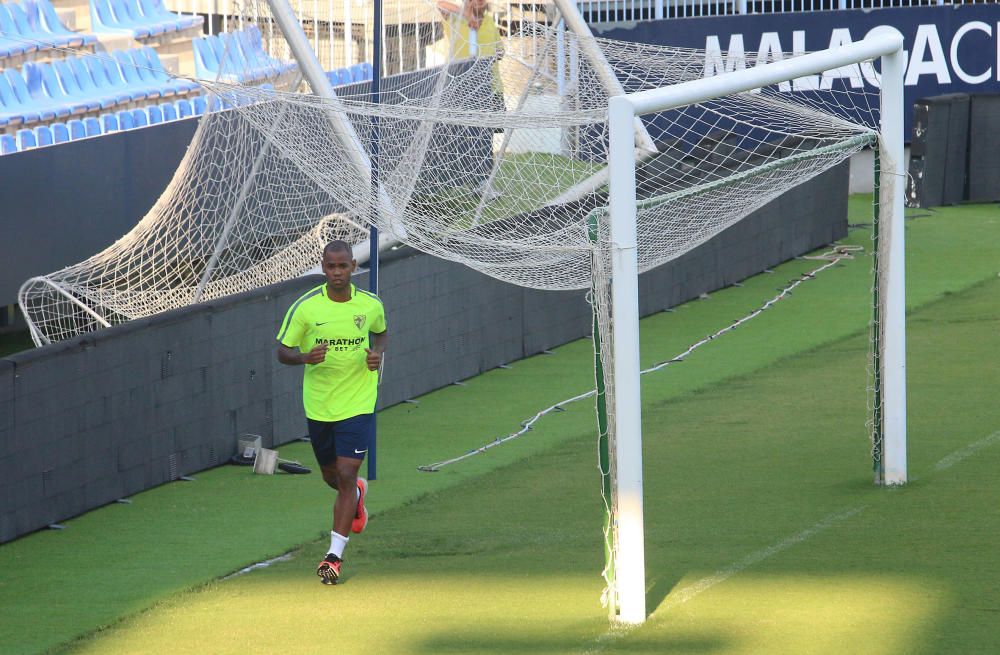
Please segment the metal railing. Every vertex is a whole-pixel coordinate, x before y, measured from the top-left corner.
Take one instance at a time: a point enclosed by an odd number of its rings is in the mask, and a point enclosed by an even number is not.
[[[998,0],[584,0],[577,3],[585,20],[592,25],[675,18],[846,10],[857,9],[975,4],[994,4]],[[323,66],[328,70],[370,60],[373,49],[372,4],[369,0],[290,0]],[[428,48],[443,36],[438,13],[433,3],[425,0],[383,0],[383,33],[382,66],[385,74],[418,70],[428,66]],[[248,18],[260,25],[271,55],[288,58],[290,54],[283,39],[277,38],[277,27],[269,20],[255,14],[255,4],[232,0],[166,0],[167,7],[180,14],[206,16],[209,34],[240,29]],[[551,25],[556,13],[552,0],[493,0],[490,7],[502,34],[518,34],[524,23]],[[525,54],[535,46],[530,35],[517,40],[515,46]]]

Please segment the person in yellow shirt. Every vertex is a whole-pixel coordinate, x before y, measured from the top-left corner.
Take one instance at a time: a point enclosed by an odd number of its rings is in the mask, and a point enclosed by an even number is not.
[[[374,410],[377,398],[378,372],[389,339],[381,300],[374,294],[357,288],[350,279],[357,266],[349,243],[338,240],[325,245],[321,262],[326,281],[302,295],[288,309],[277,336],[277,358],[283,365],[304,366],[303,401],[312,447],[325,482],[338,492],[333,507],[333,527],[329,552],[316,569],[324,584],[337,584],[340,577],[343,553],[351,532],[361,533],[367,525],[368,515],[364,503],[368,483],[357,475],[375,432]]]
[[[444,36],[449,46],[449,61],[473,58],[492,59],[492,82],[494,94],[500,97],[502,106],[503,87],[500,73],[499,60],[502,55],[502,39],[487,0],[466,0],[460,4],[447,0],[438,0],[437,6],[443,17]]]

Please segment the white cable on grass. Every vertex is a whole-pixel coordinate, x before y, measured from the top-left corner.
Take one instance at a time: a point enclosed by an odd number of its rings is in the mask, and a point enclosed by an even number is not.
[[[832,250],[819,255],[803,257],[803,259],[829,261],[822,266],[803,274],[780,291],[780,293],[749,314],[740,319],[693,344],[683,352],[668,360],[661,362],[641,371],[643,375],[660,370],[670,364],[682,361],[697,349],[758,316],[791,293],[791,291],[804,282],[815,278],[816,275],[846,259],[854,259],[853,253],[864,250],[861,246],[838,246]],[[556,403],[540,411],[523,423],[521,429],[502,437],[498,437],[492,441],[456,457],[431,464],[418,466],[418,470],[426,472],[435,472],[444,467],[464,460],[524,435],[543,417],[555,411],[564,411],[564,406],[594,396],[596,389],[589,391]]]

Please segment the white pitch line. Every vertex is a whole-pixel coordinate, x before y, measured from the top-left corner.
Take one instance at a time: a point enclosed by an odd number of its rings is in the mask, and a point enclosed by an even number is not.
[[[791,536],[780,542],[750,554],[716,573],[669,595],[665,602],[653,614],[666,611],[685,603],[704,592],[743,571],[769,558],[809,539],[818,534],[864,511],[868,505],[861,505],[856,507],[829,515],[815,524]]]
[[[983,449],[1000,441],[1000,431],[998,431],[971,444],[960,450],[946,456],[937,463],[934,468],[934,472],[945,470],[966,459]]]
[[[263,561],[252,564],[228,575],[220,579],[224,581],[250,572],[259,569],[268,567],[276,563],[291,560],[297,549],[294,549],[279,556]]]

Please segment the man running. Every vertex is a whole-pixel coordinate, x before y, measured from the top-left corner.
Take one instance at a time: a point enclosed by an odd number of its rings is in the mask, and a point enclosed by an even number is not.
[[[350,279],[357,266],[350,245],[338,239],[327,244],[323,251],[321,263],[326,282],[300,296],[287,311],[278,334],[277,358],[283,365],[305,365],[303,381],[303,402],[313,449],[325,482],[338,492],[333,508],[333,526],[329,551],[316,570],[324,584],[336,584],[340,576],[344,550],[349,540],[349,532],[361,533],[369,519],[364,503],[368,483],[357,475],[375,432],[374,410],[377,396],[378,372],[388,340],[384,311],[381,300],[374,294],[357,288]]]

